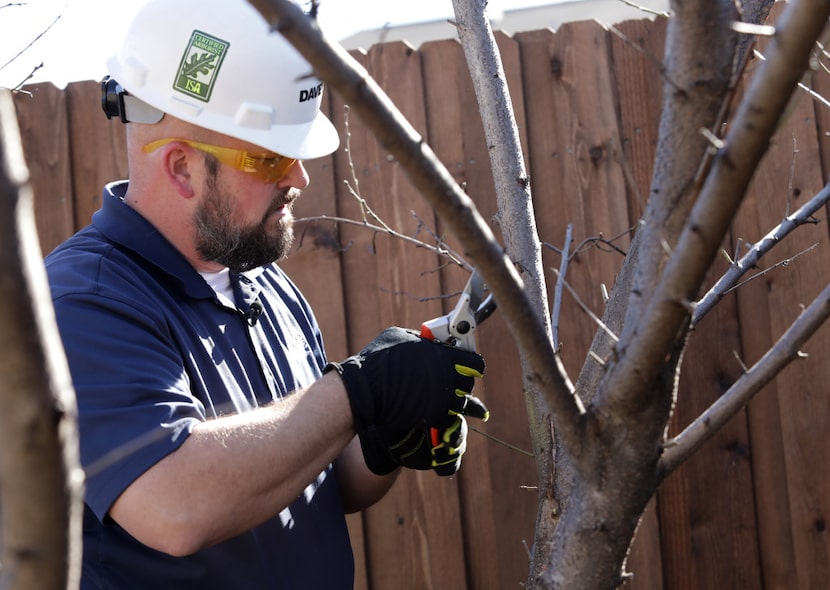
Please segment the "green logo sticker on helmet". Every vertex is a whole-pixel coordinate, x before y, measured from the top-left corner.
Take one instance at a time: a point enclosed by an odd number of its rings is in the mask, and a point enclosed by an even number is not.
[[[215,80],[230,44],[227,42],[197,30],[194,30],[182,58],[174,85],[174,89],[192,97],[208,102],[215,84]]]

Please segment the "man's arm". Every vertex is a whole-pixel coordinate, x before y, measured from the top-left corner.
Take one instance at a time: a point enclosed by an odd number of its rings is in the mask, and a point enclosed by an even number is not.
[[[285,400],[261,409],[198,424],[181,446],[138,477],[118,498],[108,513],[127,531],[146,545],[173,555],[187,555],[259,525],[289,505],[316,476],[339,457],[356,436],[388,452],[390,441],[374,440],[369,434],[380,431],[407,433],[451,428],[460,414],[486,419],[487,409],[471,393],[475,378],[484,374],[484,361],[479,355],[433,342],[399,328],[387,328],[356,356],[328,366],[326,374],[312,386],[288,396]],[[354,510],[373,503],[389,489],[390,477],[363,479],[366,463],[357,459],[355,445],[340,458],[345,507]],[[390,473],[401,462],[384,463],[377,473]],[[432,468],[431,461],[422,468]]]
[[[119,525],[144,544],[171,555],[187,555],[246,531],[273,517],[300,495],[303,489],[338,456],[354,437],[355,433],[349,402],[342,381],[335,374],[328,374],[307,389],[294,393],[278,403],[250,412],[209,421],[197,425],[182,446],[146,471],[127,488],[111,507],[109,514]]]
[[[371,506],[384,497],[396,480],[401,469],[398,469],[387,475],[376,475],[366,466],[359,439],[355,437],[340,455],[335,463],[336,474],[345,512],[349,513],[361,511]]]

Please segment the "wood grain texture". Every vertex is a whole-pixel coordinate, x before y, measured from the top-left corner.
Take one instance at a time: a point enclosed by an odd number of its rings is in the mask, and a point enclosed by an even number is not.
[[[67,101],[65,93],[50,83],[42,83],[26,87],[26,93],[13,93],[24,152],[31,177],[36,221],[41,249],[45,255],[72,233],[74,227],[71,170],[71,144],[67,122]]]

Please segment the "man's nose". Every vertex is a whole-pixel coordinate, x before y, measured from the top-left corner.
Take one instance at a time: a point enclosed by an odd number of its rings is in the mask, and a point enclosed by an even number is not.
[[[296,188],[301,190],[306,188],[309,184],[310,180],[307,172],[301,160],[296,160],[288,170],[284,177],[278,181],[277,186],[281,188]]]

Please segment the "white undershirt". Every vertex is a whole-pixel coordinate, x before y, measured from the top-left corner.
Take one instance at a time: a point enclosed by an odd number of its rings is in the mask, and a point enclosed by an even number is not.
[[[219,299],[224,305],[235,308],[233,290],[230,280],[229,269],[225,268],[217,272],[201,272],[199,273],[212,288],[216,293]]]

